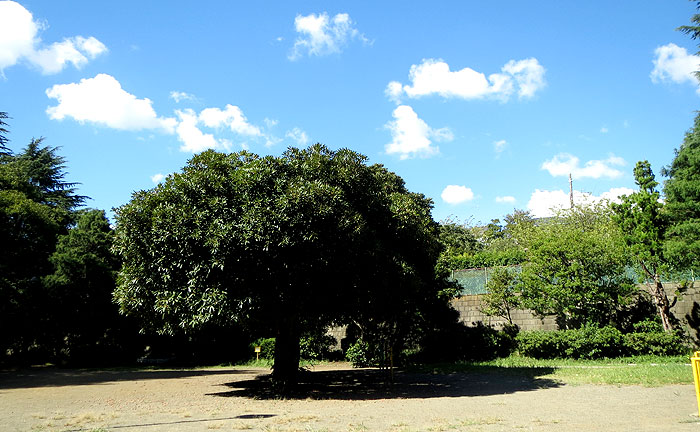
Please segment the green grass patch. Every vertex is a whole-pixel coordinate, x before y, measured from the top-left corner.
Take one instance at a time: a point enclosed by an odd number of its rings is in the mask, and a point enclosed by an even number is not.
[[[474,373],[520,375],[530,377],[547,378],[567,384],[639,385],[651,387],[674,384],[692,384],[693,380],[689,358],[685,356],[646,356],[593,360],[555,359],[537,359],[515,356],[479,362],[463,362],[422,366],[417,367],[416,371],[435,373]]]
[[[239,367],[262,368],[272,368],[274,361],[271,359],[264,359],[262,358],[258,360],[254,359],[242,362],[234,363],[225,363],[217,366],[220,367]],[[315,366],[333,363],[334,362],[323,361],[305,360],[301,360],[299,364],[301,368],[309,368]]]

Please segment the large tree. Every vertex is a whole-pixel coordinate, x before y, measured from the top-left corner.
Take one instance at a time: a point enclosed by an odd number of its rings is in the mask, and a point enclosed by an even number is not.
[[[299,341],[301,333],[330,324],[357,320],[368,327],[397,329],[407,326],[406,319],[422,306],[421,299],[436,298],[442,283],[436,280],[434,266],[440,250],[437,224],[430,218],[431,200],[407,190],[401,178],[379,165],[366,166],[366,157],[345,149],[334,152],[319,144],[304,150],[290,149],[280,157],[262,157],[246,152],[227,154],[208,151],[193,157],[181,173],[173,174],[154,189],[135,193],[131,201],[117,210],[116,250],[124,261],[115,296],[123,312],[140,317],[144,325],[164,333],[188,330],[210,323],[270,326],[275,330],[276,341],[273,377],[284,391],[294,384],[299,361]]]
[[[665,330],[669,331],[673,328],[672,318],[670,310],[671,306],[661,280],[661,273],[669,267],[663,252],[664,235],[667,226],[667,222],[662,212],[663,205],[660,201],[660,195],[656,188],[658,184],[653,173],[649,162],[645,160],[637,163],[634,169],[634,177],[639,190],[627,196],[623,196],[621,204],[612,204],[615,214],[615,219],[623,232],[624,238],[648,282],[650,293],[653,299]]]
[[[57,360],[74,362],[97,361],[96,356],[115,355],[119,341],[116,335],[125,328],[125,323],[112,299],[112,295],[116,282],[116,273],[121,264],[112,252],[113,232],[103,210],[90,209],[78,212],[76,225],[66,234],[59,237],[55,251],[49,259],[55,271],[43,279],[51,306],[48,317],[51,322],[50,333],[53,338]]]
[[[700,269],[700,114],[696,116],[693,128],[687,132],[683,143],[676,151],[675,157],[671,164],[662,170],[662,174],[668,177],[664,185],[664,191],[666,204],[665,209],[670,224],[666,233],[664,248],[665,255],[677,267],[696,270]]]
[[[610,212],[606,206],[599,205],[594,207],[578,207],[563,211],[557,216],[532,228],[527,238],[528,260],[524,265],[519,280],[524,305],[532,309],[540,316],[555,314],[561,328],[576,328],[586,324],[605,325],[613,321],[620,306],[629,302],[634,291],[634,285],[625,272],[628,257],[619,231],[612,221]]]
[[[66,233],[73,220],[73,212],[86,198],[75,194],[75,184],[65,181],[65,159],[58,155],[56,148],[42,146],[42,139],[34,140],[18,154],[0,154],[0,277],[0,328],[4,329],[0,337],[0,352],[20,356],[31,347],[47,345],[44,337],[50,324],[46,322],[47,312],[50,308],[42,278],[53,270],[49,258],[54,251],[58,236]]]

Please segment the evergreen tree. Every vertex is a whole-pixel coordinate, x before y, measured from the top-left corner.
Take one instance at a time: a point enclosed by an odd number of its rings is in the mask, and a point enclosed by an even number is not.
[[[673,327],[673,322],[670,310],[671,306],[661,280],[661,273],[668,268],[668,263],[663,254],[663,244],[667,223],[662,212],[663,205],[660,201],[660,195],[656,188],[658,184],[648,161],[639,161],[634,168],[635,183],[640,187],[638,191],[628,196],[623,196],[621,204],[611,204],[616,214],[615,219],[622,230],[626,242],[649,283],[650,291],[665,330],[670,331]]]
[[[6,156],[11,154],[10,150],[7,146],[8,140],[7,135],[9,132],[7,128],[8,124],[4,120],[9,118],[7,113],[0,111],[0,156]]]
[[[112,295],[116,282],[116,273],[120,263],[111,250],[114,235],[103,210],[85,210],[79,212],[76,225],[66,234],[59,237],[55,252],[51,255],[50,260],[54,267],[54,272],[43,280],[48,290],[47,294],[52,307],[50,312],[51,328],[57,353],[63,359],[68,359],[74,362],[92,357],[114,347],[113,335],[119,331],[117,324],[119,320],[118,308],[112,301]]]
[[[0,156],[0,246],[0,326],[3,330],[0,336],[0,353],[9,352],[15,356],[24,355],[30,347],[46,347],[46,331],[51,325],[46,321],[51,308],[41,278],[52,272],[52,266],[48,259],[55,249],[58,236],[66,233],[73,220],[73,212],[86,198],[76,195],[74,185],[65,181],[64,158],[57,155],[57,148],[41,147],[42,139],[34,140],[18,155],[6,154]]]
[[[670,221],[670,225],[666,233],[666,240],[664,246],[664,252],[675,267],[698,270],[700,266],[700,113],[695,118],[694,127],[686,133],[684,141],[676,153],[674,161],[661,172],[668,177],[664,185],[664,192],[666,200],[665,209]]]

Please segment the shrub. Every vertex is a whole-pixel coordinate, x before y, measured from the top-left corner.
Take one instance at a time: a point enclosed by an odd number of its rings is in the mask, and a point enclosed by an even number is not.
[[[336,340],[333,336],[326,334],[318,334],[304,337],[301,338],[300,343],[300,356],[302,359],[315,361],[328,359],[332,356],[333,348],[336,344]]]
[[[609,326],[599,328],[595,327],[588,327],[572,330],[546,331],[529,331],[520,333],[516,338],[518,351],[521,355],[540,359],[563,358],[586,359],[609,358],[624,356],[647,355],[678,355],[686,353],[688,349],[681,334],[673,332],[665,332],[657,328],[654,323],[642,322],[635,326],[635,332],[625,334],[613,327]]]
[[[257,345],[261,347],[260,356],[261,359],[272,360],[274,359],[275,347],[275,338],[259,338],[253,342],[250,346],[250,351],[254,353],[254,349]]]
[[[336,343],[335,337],[325,334],[304,336],[300,340],[300,359],[315,361],[332,358],[333,354],[333,347]],[[274,360],[276,338],[259,338],[250,345],[250,351],[254,353],[255,346],[261,346],[260,359]]]
[[[560,332],[552,331],[526,331],[520,333],[516,336],[517,350],[521,355],[540,359],[547,359],[561,357],[565,357],[565,345]]]
[[[420,351],[413,357],[415,361],[424,363],[457,361],[488,360],[500,357],[506,357],[514,351],[516,345],[515,336],[518,331],[518,327],[514,325],[506,325],[503,330],[497,330],[478,321],[475,326],[468,327],[462,323],[456,323],[447,327],[443,331],[434,333],[425,338],[421,343]]]
[[[347,360],[350,361],[353,367],[366,367],[379,366],[384,363],[384,356],[380,347],[372,346],[366,342],[360,339],[358,340],[348,348],[345,355]]]
[[[570,358],[589,359],[620,357],[623,353],[623,334],[616,328],[609,326],[599,328],[595,327],[585,327],[580,329],[567,331],[568,341],[568,346],[565,348],[566,356]]]
[[[636,333],[626,334],[624,338],[624,344],[626,352],[630,355],[660,355],[669,356],[686,354],[689,350],[682,337],[678,333],[672,332],[665,332]]]
[[[521,333],[516,337],[519,354],[531,357],[544,359],[557,358],[567,358],[588,359],[618,357],[623,354],[623,334],[618,330],[610,326],[600,328],[596,327],[584,327],[580,329],[552,331],[529,331]]]
[[[678,332],[664,332],[660,320],[646,320],[633,324],[634,332],[624,335],[624,343],[626,352],[630,355],[680,355],[685,354],[689,351],[689,347],[685,342],[684,336]]]

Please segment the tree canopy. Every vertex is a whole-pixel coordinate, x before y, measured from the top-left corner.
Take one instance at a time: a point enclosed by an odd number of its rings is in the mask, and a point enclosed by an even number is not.
[[[114,335],[128,327],[125,322],[121,322],[117,307],[112,301],[112,293],[115,287],[117,270],[121,264],[111,251],[113,232],[103,210],[90,209],[77,212],[76,223],[67,234],[61,235],[58,239],[54,253],[49,257],[54,271],[45,277],[43,281],[51,307],[47,314],[51,324],[49,331],[57,352],[57,359],[61,361],[68,359],[73,362],[100,361],[95,357],[106,354],[99,350],[114,349]],[[118,353],[111,352],[112,357]]]
[[[616,222],[620,226],[625,240],[647,280],[652,280],[651,294],[654,299],[663,325],[665,330],[670,330],[672,326],[670,314],[670,305],[661,281],[661,274],[668,266],[663,253],[663,243],[667,222],[662,212],[663,206],[660,200],[660,195],[656,188],[658,184],[652,171],[649,162],[645,160],[637,163],[634,169],[635,181],[640,190],[627,196],[623,196],[621,204],[613,204]]]
[[[524,304],[541,316],[553,314],[557,316],[561,328],[575,328],[586,324],[605,325],[611,322],[620,306],[629,302],[635,286],[625,272],[628,257],[619,231],[612,221],[610,212],[604,205],[592,207],[578,207],[563,211],[556,217],[533,228],[528,238],[528,258],[519,277]]]
[[[668,177],[664,185],[664,192],[666,201],[665,209],[670,224],[666,233],[664,251],[670,261],[677,267],[697,270],[700,262],[700,114],[698,114],[692,129],[686,133],[683,143],[676,151],[675,157],[671,164],[662,170],[662,174]]]
[[[370,328],[384,322],[394,328],[403,326],[428,299],[435,299],[446,283],[436,278],[434,266],[441,248],[438,239],[438,226],[430,216],[432,202],[422,195],[407,191],[401,178],[379,165],[366,165],[366,157],[346,149],[332,151],[320,144],[304,150],[291,148],[280,157],[262,157],[246,152],[227,154],[207,151],[192,158],[182,172],[172,175],[154,189],[135,193],[129,203],[117,209],[116,250],[124,262],[115,295],[123,313],[138,316],[145,325],[162,332],[186,331],[208,323],[234,323],[251,326],[268,326],[275,330],[276,342],[273,378],[284,387],[293,384],[299,360],[299,337],[305,331],[352,319]]]
[[[0,337],[0,346],[2,353],[9,352],[21,357],[31,347],[45,348],[51,345],[45,338],[49,327],[53,325],[49,320],[51,305],[42,278],[52,272],[53,268],[49,258],[54,251],[58,237],[66,233],[74,220],[74,211],[86,198],[76,194],[74,184],[65,181],[64,157],[58,156],[56,148],[44,147],[41,139],[34,139],[18,154],[5,153],[0,156],[0,246],[0,296],[3,300],[0,304],[0,327],[7,329]]]

